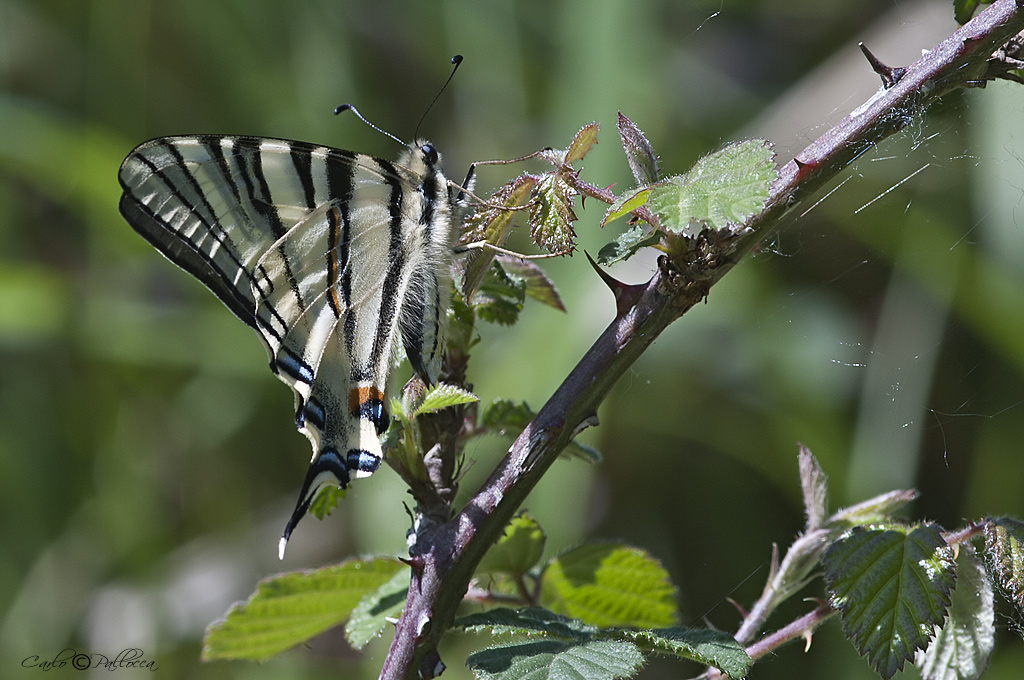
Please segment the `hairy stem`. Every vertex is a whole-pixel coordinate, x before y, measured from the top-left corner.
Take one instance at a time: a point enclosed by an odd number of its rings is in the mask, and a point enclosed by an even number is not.
[[[981,85],[990,76],[987,63],[992,54],[1024,28],[1023,0],[999,0],[908,68],[889,89],[882,90],[783,167],[764,210],[742,225],[749,228],[724,256],[707,260],[702,281],[687,280],[677,272],[691,270],[693,263],[663,261],[660,271],[646,284],[634,305],[620,312],[509,450],[490,477],[456,516],[440,525],[424,524],[410,559],[412,574],[408,598],[381,673],[381,678],[430,678],[444,671],[436,648],[452,622],[478,563],[559,453],[581,429],[596,423],[596,410],[614,384],[670,323],[703,298],[709,289],[778,222],[783,215],[885,137],[903,128],[932,102],[953,89]],[[826,613],[820,609],[813,614],[824,620]]]
[[[816,628],[833,616],[837,612],[827,603],[821,603],[814,611],[802,616],[783,627],[763,637],[753,644],[747,647],[745,651],[755,661],[779,648],[783,645],[799,637],[807,638],[810,645],[810,636]],[[723,680],[726,676],[719,669],[712,669],[703,677],[707,680]]]

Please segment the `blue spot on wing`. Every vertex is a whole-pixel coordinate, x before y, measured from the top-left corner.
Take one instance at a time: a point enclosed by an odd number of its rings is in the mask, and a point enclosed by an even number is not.
[[[286,348],[281,348],[279,351],[273,367],[276,374],[279,369],[296,381],[311,385],[314,379],[314,374],[312,368],[299,357]]]

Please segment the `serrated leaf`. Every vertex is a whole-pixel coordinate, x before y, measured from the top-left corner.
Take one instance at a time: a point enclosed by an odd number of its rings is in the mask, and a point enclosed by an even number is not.
[[[500,254],[497,258],[508,275],[523,282],[526,294],[544,304],[562,312],[566,311],[559,294],[553,283],[541,268],[532,262],[511,256]]]
[[[675,627],[669,628],[642,630],[621,630],[621,635],[637,644],[641,650],[680,657],[718,668],[735,680],[745,677],[753,662],[744,649],[732,636],[725,632],[708,629],[691,629]]]
[[[631,643],[597,640],[592,640],[582,643],[554,640],[540,640],[496,646],[471,654],[465,662],[477,678],[491,680],[611,680],[631,677],[643,666],[644,658]]]
[[[643,550],[619,544],[588,544],[565,553],[549,562],[541,577],[541,604],[554,611],[596,626],[668,627],[678,622],[676,588],[660,563]]]
[[[771,144],[765,140],[748,140],[731,144],[719,151],[702,158],[684,175],[671,178],[654,186],[649,202],[650,207],[660,218],[662,227],[673,232],[689,234],[692,220],[703,220],[712,230],[719,230],[731,225],[741,224],[749,217],[761,211],[766,203],[770,185],[778,176]]]
[[[924,680],[978,680],[985,668],[994,645],[995,636],[993,588],[985,569],[970,544],[961,544],[956,562],[956,587],[953,592],[946,620],[927,649],[917,653],[914,663],[920,671]]]
[[[399,561],[388,558],[377,558],[372,560],[350,560],[338,565],[308,572],[296,572],[268,578],[260,582],[255,593],[245,602],[233,605],[224,619],[211,625],[205,634],[202,660],[237,659],[265,660],[344,621],[364,596],[392,578],[396,572],[405,568]]]
[[[830,517],[824,525],[831,528],[873,524],[882,524],[893,521],[894,515],[910,502],[918,497],[917,490],[895,490],[882,494],[850,507],[841,509]]]
[[[612,221],[629,214],[633,211],[646,205],[652,191],[650,187],[645,187],[624,194],[618,197],[607,210],[600,224],[602,228]]]
[[[533,607],[516,610],[500,608],[459,618],[453,625],[471,632],[488,631],[495,635],[523,633],[543,636],[580,644],[596,639],[634,644],[639,650],[693,660],[698,663],[717,667],[734,679],[743,678],[753,663],[740,644],[727,633],[706,629],[667,628],[643,630],[634,630],[622,628],[600,628],[562,616],[541,608]]]
[[[534,191],[535,203],[529,208],[529,220],[532,238],[536,244],[552,253],[569,253],[574,247],[575,232],[570,224],[578,219],[572,208],[572,200],[578,194],[564,179],[559,171],[544,174]]]
[[[481,320],[490,323],[506,326],[511,326],[518,320],[518,316],[522,309],[522,303],[518,303],[507,298],[493,298],[487,300],[476,309],[478,315]]]
[[[1014,607],[1020,616],[1024,617],[1024,522],[1012,518],[988,518],[985,530],[985,546],[986,564],[994,582]]]
[[[828,514],[828,501],[827,478],[816,459],[809,449],[801,444],[798,456],[798,461],[802,491],[807,519],[806,531],[812,531],[822,526]]]
[[[313,515],[318,519],[322,519],[330,514],[330,513],[347,494],[347,490],[330,485],[322,486],[320,491],[311,503],[308,512]]]
[[[618,130],[628,162],[638,186],[646,186],[657,181],[659,173],[656,155],[652,147],[640,129],[626,116],[619,112],[617,123]]]
[[[597,137],[599,125],[595,122],[583,126],[575,135],[564,155],[564,162],[570,165],[583,158],[598,142]]]
[[[383,631],[389,618],[393,619],[398,617],[403,609],[407,597],[410,575],[408,567],[399,570],[386,582],[373,591],[364,596],[354,608],[345,626],[345,638],[355,650],[360,650]]]
[[[484,409],[482,420],[483,425],[490,430],[494,430],[501,434],[510,434],[515,437],[536,415],[525,401],[517,403],[506,399],[497,399]]]
[[[524,511],[513,518],[506,528],[502,536],[487,552],[477,568],[477,573],[483,574],[500,572],[518,576],[526,574],[540,559],[546,542],[546,535],[538,523]]]
[[[642,248],[656,245],[661,239],[662,234],[656,230],[645,236],[643,227],[635,225],[622,233],[613,241],[602,247],[598,254],[597,263],[606,266],[629,258]]]
[[[537,633],[552,637],[578,641],[590,639],[592,635],[598,632],[598,628],[580,621],[563,616],[540,607],[527,607],[521,609],[497,608],[484,612],[471,614],[458,619],[453,623],[453,627],[460,627],[470,632],[478,632],[487,630],[496,635],[515,633]]]
[[[460,245],[477,242],[485,242],[491,245],[500,246],[504,244],[513,218],[518,214],[526,214],[521,211],[512,209],[525,205],[536,186],[539,178],[532,175],[524,174],[513,179],[498,189],[486,200],[492,207],[479,206],[475,213],[466,220]],[[495,255],[495,250],[483,247],[469,254],[465,259],[462,280],[462,292],[465,299],[470,299],[479,286]]]
[[[473,300],[474,309],[478,318],[489,323],[497,323],[503,325],[512,325],[517,320],[525,299],[525,283],[510,278],[499,261],[493,261],[485,276],[480,288]]]
[[[468,390],[449,384],[441,383],[430,388],[415,411],[415,415],[435,412],[448,407],[479,401],[479,397]]]
[[[936,525],[922,525],[908,531],[906,527],[882,528],[855,527],[833,543],[824,554],[825,578],[833,606],[840,612],[843,629],[859,653],[867,657],[869,664],[887,680],[928,643],[944,616],[949,603],[949,594],[955,582],[952,553]]]

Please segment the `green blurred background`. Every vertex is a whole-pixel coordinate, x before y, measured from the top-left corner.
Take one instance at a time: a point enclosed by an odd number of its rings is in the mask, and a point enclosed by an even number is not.
[[[159,663],[158,675],[120,670],[118,677],[207,678],[375,678],[387,640],[356,655],[336,630],[263,665],[198,663],[203,628],[268,574],[404,547],[406,495],[389,469],[357,485],[329,520],[303,522],[282,565],[276,558],[277,541],[303,476],[310,449],[291,424],[291,393],[269,373],[260,343],[203,288],[157,255],[116,214],[118,163],[137,143],[154,136],[203,132],[254,134],[307,140],[393,158],[395,144],[332,107],[350,101],[378,125],[408,139],[459,52],[467,61],[421,126],[459,180],[470,162],[565,145],[582,124],[597,120],[602,142],[586,159],[585,178],[598,185],[632,186],[614,128],[620,108],[645,131],[671,173],[733,138],[764,135],[776,142],[782,162],[871,95],[879,84],[855,46],[862,39],[887,63],[905,64],[953,30],[951,1],[681,0],[521,2],[254,2],[247,0],[0,0],[0,587],[0,677],[29,677],[20,662],[31,654],[50,659],[64,647],[111,656],[134,646]],[[618,385],[583,439],[605,453],[601,466],[559,461],[526,505],[549,532],[549,554],[589,539],[624,539],[661,557],[678,584],[686,623],[735,630],[739,617],[727,597],[747,606],[761,593],[773,541],[785,547],[803,526],[795,459],[799,440],[813,449],[831,479],[834,507],[900,486],[922,490],[911,515],[955,527],[964,519],[1002,513],[1024,516],[1024,473],[1018,461],[1024,423],[1024,90],[999,85],[954,95],[856,163],[811,211],[809,202],[661,339]],[[470,378],[485,401],[504,395],[539,407],[612,317],[612,299],[581,256],[544,263],[569,307],[567,315],[530,304],[517,328],[484,327]],[[794,643],[754,669],[752,678],[877,678],[830,623],[807,652]],[[1003,609],[990,679],[1019,679],[1024,668],[1024,646]],[[582,247],[594,254],[622,224],[598,230],[601,207],[588,202],[577,225]],[[472,491],[502,452],[496,438],[473,447],[464,491]],[[443,650],[451,678],[466,677],[464,654],[486,640],[460,639]],[[698,667],[654,660],[643,678],[692,677]],[[621,279],[638,283],[652,275],[652,257],[613,269]],[[779,626],[812,606],[798,601],[770,622]],[[509,175],[485,167],[479,187],[494,187]]]

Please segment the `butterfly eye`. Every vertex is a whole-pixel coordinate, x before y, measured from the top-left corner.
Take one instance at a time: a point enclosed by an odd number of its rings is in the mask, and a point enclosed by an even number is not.
[[[421,150],[428,164],[436,164],[438,161],[438,153],[432,144],[427,143],[427,144],[422,145]]]

